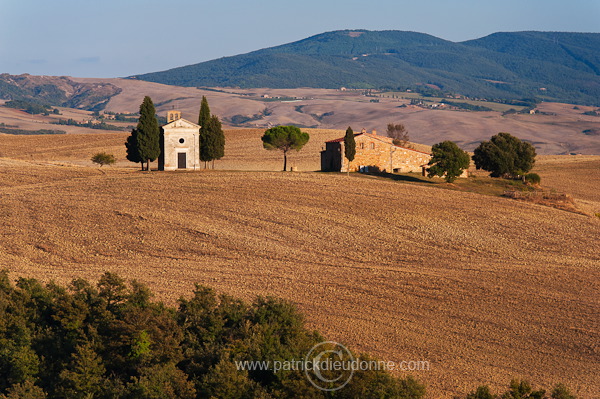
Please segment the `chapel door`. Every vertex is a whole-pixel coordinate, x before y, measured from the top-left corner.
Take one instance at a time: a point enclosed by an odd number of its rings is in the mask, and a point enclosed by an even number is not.
[[[186,156],[187,154],[183,152],[181,152],[177,154],[178,156],[178,169],[186,169],[187,165]]]

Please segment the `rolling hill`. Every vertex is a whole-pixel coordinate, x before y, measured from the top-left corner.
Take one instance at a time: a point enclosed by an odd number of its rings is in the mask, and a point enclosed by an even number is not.
[[[255,88],[259,87],[280,88],[312,87],[317,88],[417,88],[432,85],[443,91],[474,97],[509,99],[526,98],[590,104],[598,104],[600,96],[600,34],[589,33],[534,32],[497,33],[480,39],[457,43],[420,33],[399,31],[384,31],[347,30],[324,33],[292,43],[160,72],[138,75],[131,78],[172,85],[191,86]]]
[[[0,77],[0,99],[11,100],[24,100],[33,103],[90,110],[103,109],[110,98],[120,93],[122,90],[110,83],[103,83],[97,82],[91,83],[77,82],[66,76],[57,77],[53,76],[36,76],[27,74],[13,75],[2,73]]]
[[[107,270],[149,284],[159,298],[173,305],[181,295],[187,295],[195,282],[214,287],[217,291],[250,300],[257,295],[274,295],[293,301],[306,316],[307,323],[330,338],[390,361],[430,360],[432,369],[412,374],[427,385],[428,398],[450,398],[489,383],[494,391],[506,386],[511,378],[525,378],[544,388],[563,381],[581,398],[597,397],[599,319],[597,238],[600,233],[600,219],[513,200],[357,175],[273,172],[281,167],[281,155],[262,150],[257,131],[227,131],[228,155],[217,166],[230,168],[241,165],[247,170],[220,170],[191,173],[141,173],[133,163],[123,167],[90,167],[89,154],[104,148],[123,158],[125,133],[19,137],[1,134],[0,183],[0,264],[9,270],[12,278],[29,277],[66,284],[74,278],[96,279]],[[598,209],[599,157],[554,157],[540,159],[538,172],[557,189],[576,188],[575,197]],[[303,171],[318,162],[318,147],[293,155]],[[257,145],[241,150],[241,138],[249,134]],[[325,138],[341,132],[311,131],[311,136]]]

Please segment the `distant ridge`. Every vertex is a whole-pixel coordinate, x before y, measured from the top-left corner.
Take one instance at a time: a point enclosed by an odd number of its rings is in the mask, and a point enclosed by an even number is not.
[[[428,84],[437,86],[443,91],[475,97],[508,99],[523,98],[590,104],[600,104],[600,33],[532,32],[509,32],[495,33],[479,39],[456,43],[422,33],[399,31],[344,30],[324,33],[295,42],[279,46],[159,72],[137,75],[137,79],[165,84],[185,86],[213,86],[252,88],[258,87],[283,88],[313,87],[318,88],[413,88]]]

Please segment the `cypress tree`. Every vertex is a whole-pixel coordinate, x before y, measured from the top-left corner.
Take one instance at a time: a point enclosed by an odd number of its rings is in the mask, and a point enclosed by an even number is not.
[[[217,115],[212,115],[207,123],[200,154],[201,160],[208,162],[212,161],[214,170],[214,160],[222,158],[224,154],[225,137],[222,129],[222,125]]]
[[[142,170],[144,170],[144,165],[138,149],[138,145],[137,141],[138,131],[134,128],[131,133],[131,134],[127,139],[125,143],[126,149],[126,154],[127,152],[126,158],[131,162],[137,163],[141,163]]]
[[[345,156],[348,160],[348,165],[347,172],[349,176],[350,164],[354,159],[356,154],[356,144],[353,131],[351,127],[348,127],[344,139],[344,150]]]
[[[210,124],[211,132],[214,138],[213,165],[214,170],[214,160],[220,159],[224,156],[225,138],[221,122],[217,115],[212,115]]]
[[[160,154],[160,131],[154,105],[150,97],[146,96],[140,106],[140,114],[139,121],[136,128],[137,132],[137,146],[142,162],[146,162],[146,169],[150,172],[149,162],[156,160]]]
[[[199,146],[200,160],[205,162],[205,169],[206,167],[206,163],[212,159],[202,156],[211,152],[205,147],[209,144],[204,143],[207,141],[206,138],[208,126],[210,122],[211,117],[209,105],[207,100],[204,95],[202,98],[199,114],[198,124],[200,125]]]

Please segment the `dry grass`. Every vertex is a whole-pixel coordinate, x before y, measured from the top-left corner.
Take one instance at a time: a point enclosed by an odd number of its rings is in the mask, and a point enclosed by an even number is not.
[[[571,195],[564,193],[549,192],[541,190],[537,190],[535,191],[526,192],[520,191],[506,191],[503,196],[518,200],[551,207],[571,212],[585,214],[584,212],[579,211],[575,205],[574,199]]]
[[[541,156],[537,159],[534,171],[542,177],[542,184],[546,187],[552,188],[573,195],[577,207],[589,214],[593,214],[600,211],[600,156]]]
[[[71,164],[90,164],[89,155],[99,149],[123,157],[125,133],[36,137],[0,136],[2,152],[20,160],[0,158],[0,264],[16,276],[30,276],[65,283],[76,277],[96,279],[107,269],[148,283],[161,299],[173,304],[180,295],[188,295],[196,281],[248,300],[256,295],[276,295],[294,301],[306,315],[308,324],[331,338],[391,361],[430,360],[432,370],[414,375],[427,383],[431,398],[448,398],[485,383],[499,389],[516,376],[547,386],[563,381],[585,398],[594,398],[599,390],[600,286],[599,219],[508,199],[373,178],[334,174],[228,171],[221,170],[196,173],[141,173],[135,167],[80,167]],[[264,151],[258,139],[263,130],[227,131],[227,157],[217,167],[275,171],[281,168],[281,154]],[[599,158],[587,158],[575,168],[561,168],[558,159],[585,159],[577,157],[541,159],[536,168],[546,186],[555,174],[556,189],[568,192],[569,173],[585,173],[573,195],[591,202],[598,198]],[[302,170],[314,170],[318,160],[319,142],[342,135],[338,132],[311,131],[311,146],[290,158]]]

